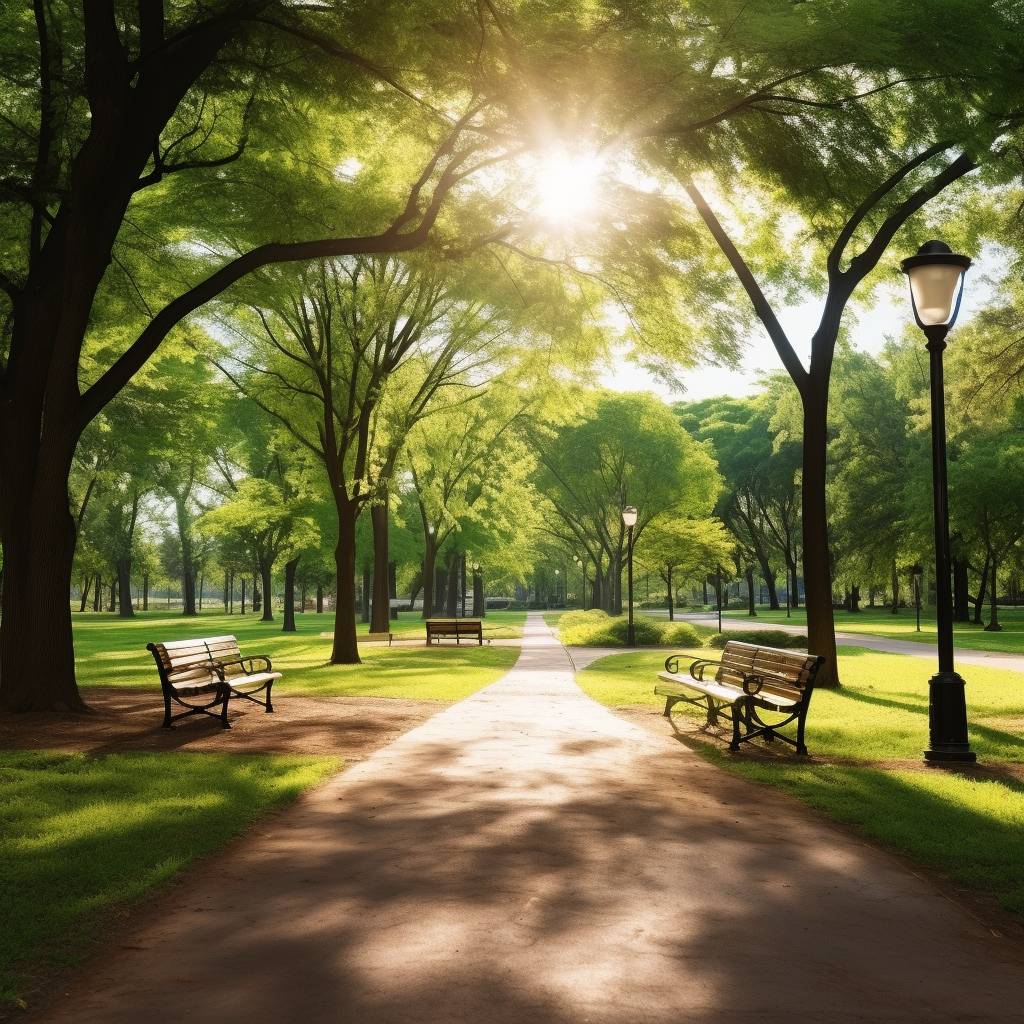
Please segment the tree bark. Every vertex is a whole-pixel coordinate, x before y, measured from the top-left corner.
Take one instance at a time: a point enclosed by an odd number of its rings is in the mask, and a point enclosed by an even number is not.
[[[852,613],[861,613],[860,602],[860,588],[859,584],[853,584],[850,589],[849,596],[849,611]]]
[[[973,623],[979,625],[982,623],[982,611],[984,604],[987,591],[990,565],[988,558],[986,558],[979,581],[978,592],[974,600],[974,604]]]
[[[361,576],[360,599],[360,620],[365,623],[370,623],[370,610],[371,578],[369,565],[364,565]]]
[[[284,591],[283,632],[296,632],[295,613],[295,582],[296,570],[299,562],[299,558],[294,558],[285,563]]]
[[[240,607],[240,615],[244,615],[246,611],[246,585],[247,581],[245,576],[243,574],[241,582]]]
[[[393,561],[389,561],[388,566],[388,584],[389,606],[389,619],[396,620],[399,618],[399,610],[397,600],[398,596],[397,591],[397,564]]]
[[[323,587],[322,583],[318,582],[316,588],[316,611],[319,615],[323,613]]]
[[[372,608],[370,622],[370,631],[382,633],[390,631],[390,587],[391,569],[389,549],[389,509],[386,497],[383,502],[371,505],[370,510],[373,544],[373,579]]]
[[[142,611],[149,611],[149,601],[150,579],[148,573],[143,573],[143,580],[142,605]]]
[[[458,556],[453,548],[450,553],[446,572],[445,609],[445,614],[450,617],[456,617],[458,610]]]
[[[262,590],[262,612],[261,621],[273,621],[272,580],[272,565],[269,559],[264,559],[259,566]]]
[[[225,614],[229,613],[229,589],[230,575],[228,571],[225,571],[223,589],[223,605]]]
[[[86,607],[91,586],[91,577],[87,575],[81,582],[80,603],[79,612],[84,614]],[[2,588],[2,580],[0,580],[0,588]]]
[[[998,619],[998,561],[996,555],[993,553],[990,558],[991,564],[991,575],[989,591],[990,593],[990,616],[988,624],[985,627],[985,631],[990,631],[995,632],[1002,631],[1002,627]]]
[[[827,382],[811,377],[801,394],[803,410],[802,515],[804,578],[809,651],[824,658],[825,662],[816,680],[816,686],[839,687],[831,586],[831,570],[826,507],[827,449]]]
[[[100,612],[102,605],[102,578],[100,574],[97,574],[95,582],[95,588],[93,602],[93,612]]]
[[[182,563],[182,591],[183,605],[182,614],[186,616],[194,616],[196,612],[195,589],[195,573],[193,561],[193,551],[190,516],[186,499],[182,497],[175,496],[174,500]]]
[[[757,617],[754,589],[754,575],[753,568],[748,566],[745,571],[745,576],[747,584],[748,600],[748,617]]]
[[[335,551],[336,587],[334,632],[331,664],[360,664],[356,629],[355,588],[356,537],[357,509],[354,503],[339,499],[337,503],[338,529],[338,539]]]
[[[261,612],[263,605],[262,596],[256,573],[253,576],[251,605],[253,613]]]
[[[428,619],[432,617],[434,604],[434,591],[436,580],[436,561],[437,551],[433,535],[428,532],[425,541],[422,577],[423,599],[421,618]]]
[[[131,558],[120,558],[116,564],[118,580],[119,608],[119,617],[124,618],[134,617],[134,609],[131,594]]]
[[[486,614],[485,598],[482,572],[475,568],[472,575],[472,616],[475,618],[484,618]]]
[[[892,562],[891,575],[891,586],[892,606],[891,611],[893,615],[898,614],[900,595],[900,590],[899,575],[895,560]]]
[[[670,565],[666,565],[666,578],[667,592],[668,614],[669,621],[674,621],[674,605],[673,582],[673,567]]]
[[[968,564],[965,559],[953,560],[952,566],[953,570],[953,585],[954,621],[968,622],[970,618],[969,597]]]
[[[107,610],[109,612],[114,612],[117,606],[118,583],[116,573],[116,566],[115,568],[115,576],[111,583],[109,594],[109,602]]]

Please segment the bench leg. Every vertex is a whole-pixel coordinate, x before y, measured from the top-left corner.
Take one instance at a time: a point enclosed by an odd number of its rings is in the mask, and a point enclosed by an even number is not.
[[[662,715],[667,718],[670,718],[671,714],[671,709],[675,702],[671,697],[667,697],[666,702],[665,709]]]
[[[729,749],[733,752],[738,752],[740,748],[741,737],[740,730],[740,726],[745,714],[743,703],[737,703],[732,705],[732,737]]]
[[[265,713],[273,713],[274,711],[271,694],[273,683],[271,680],[267,685],[266,690],[266,709]]]
[[[712,697],[706,697],[707,709],[707,726],[717,726],[719,721],[717,711],[713,702]]]
[[[808,752],[804,739],[805,715],[800,713],[797,723],[796,748],[797,754],[807,756]]]
[[[165,715],[162,727],[166,729],[172,729],[172,719],[171,700],[169,695],[165,691],[164,695]]]
[[[228,721],[228,710],[230,695],[230,690],[225,688],[222,699],[221,724],[222,728],[227,729],[231,728],[230,724]]]

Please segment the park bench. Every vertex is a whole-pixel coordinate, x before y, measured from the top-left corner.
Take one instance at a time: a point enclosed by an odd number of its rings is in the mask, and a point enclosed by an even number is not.
[[[369,632],[358,637],[358,641],[363,642],[387,642],[388,646],[392,646],[393,637],[393,633],[389,632]]]
[[[448,620],[434,619],[427,619],[426,624],[426,639],[428,646],[433,640],[439,643],[442,638],[454,638],[458,646],[462,638],[476,639],[479,645],[483,644],[484,639],[482,621],[472,619],[452,619]]]
[[[229,701],[238,698],[245,699],[264,707],[267,713],[273,712],[271,693],[273,683],[283,674],[272,671],[271,659],[265,656],[243,657],[234,635],[147,644],[157,664],[165,705],[164,728],[170,728],[175,720],[197,714],[205,714],[220,719],[223,728],[230,728],[227,718]],[[188,709],[172,715],[172,706],[176,703]],[[255,694],[265,691],[265,700],[258,699]]]
[[[765,647],[732,640],[726,642],[720,661],[697,659],[690,664],[688,676],[679,671],[681,655],[672,655],[665,661],[665,671],[660,673],[655,693],[666,698],[664,715],[668,718],[675,703],[684,702],[706,709],[708,726],[715,726],[722,717],[732,723],[731,751],[739,751],[740,744],[761,736],[768,742],[778,739],[795,747],[798,754],[808,754],[804,739],[805,722],[816,676],[825,660],[821,657],[796,651]],[[778,731],[796,722],[796,739]],[[782,717],[772,721],[764,721],[761,712]],[[714,670],[713,680],[704,678],[710,668]]]

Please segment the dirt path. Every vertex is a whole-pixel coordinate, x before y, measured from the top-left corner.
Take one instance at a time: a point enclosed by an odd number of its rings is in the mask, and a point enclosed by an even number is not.
[[[531,614],[520,661],[501,681],[436,715],[327,784],[178,889],[176,908],[121,940],[123,945],[83,974],[40,1019],[63,1022],[419,1024],[652,1024],[693,1022],[1023,1021],[1024,961],[1015,942],[1001,941],[895,860],[848,837],[786,798],[715,769],[668,736],[660,737],[588,700],[574,683],[565,654],[540,619]]]

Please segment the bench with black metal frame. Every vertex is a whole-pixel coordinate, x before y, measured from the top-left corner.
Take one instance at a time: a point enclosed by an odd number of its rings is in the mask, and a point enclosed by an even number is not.
[[[660,673],[655,693],[666,698],[664,716],[668,718],[675,703],[684,702],[706,710],[708,726],[716,726],[722,717],[732,724],[731,751],[739,751],[740,744],[761,736],[767,743],[777,739],[795,747],[797,754],[806,755],[805,724],[815,679],[824,661],[822,657],[801,652],[759,646],[737,641],[727,641],[720,661],[699,658],[691,663],[688,677],[679,671],[682,655],[672,655],[665,661],[665,671]],[[796,727],[795,738],[778,731],[794,723]],[[782,716],[776,720],[765,721],[761,713]],[[705,680],[708,668],[715,669],[713,680]]]
[[[483,626],[481,620],[473,619],[453,619],[447,620],[429,619],[425,621],[426,629],[426,641],[429,646],[433,640],[438,642],[442,639],[455,639],[458,646],[461,642],[461,638],[476,639],[480,646],[484,644]]]
[[[231,728],[227,718],[229,704],[232,699],[244,699],[263,707],[267,713],[273,713],[272,694],[273,683],[282,677],[282,673],[273,671],[271,659],[266,656],[242,656],[235,636],[216,637],[146,644],[157,664],[165,707],[163,728],[171,728],[174,721],[197,714],[203,714],[219,719],[223,728]],[[172,714],[174,704],[184,707],[185,711]],[[265,692],[265,699],[261,700],[255,694]]]

